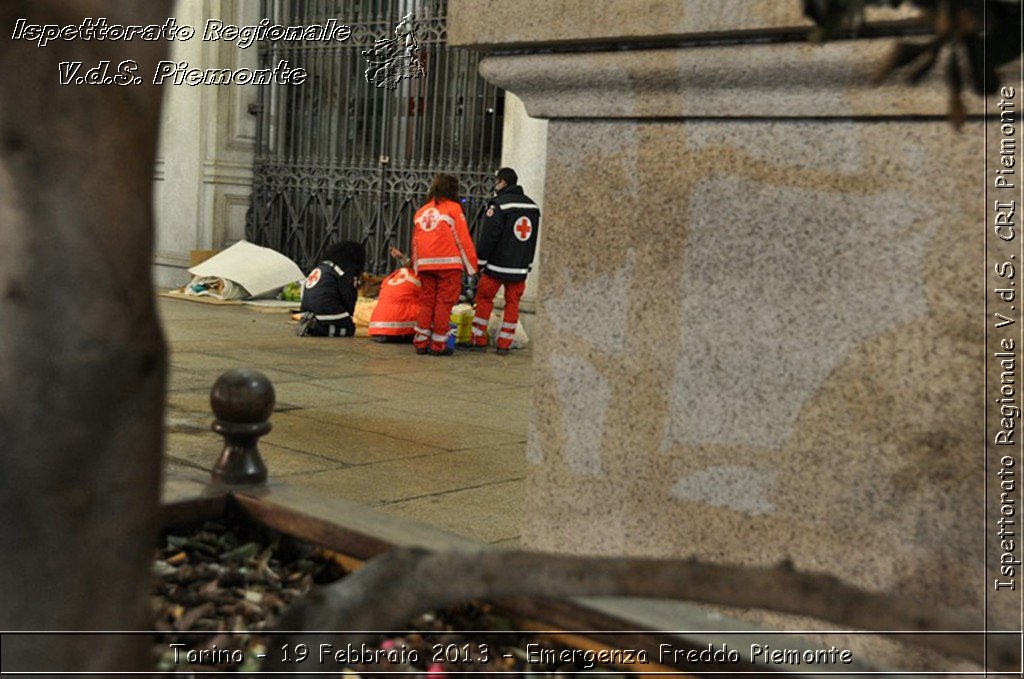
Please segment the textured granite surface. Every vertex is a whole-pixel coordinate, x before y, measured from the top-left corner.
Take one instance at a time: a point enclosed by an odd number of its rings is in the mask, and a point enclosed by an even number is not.
[[[873,83],[873,74],[888,57],[896,42],[891,37],[850,41],[837,41],[819,45],[802,42],[737,46],[731,45],[687,48],[568,54],[542,54],[488,57],[481,61],[480,72],[486,79],[519,95],[531,116],[545,118],[784,117],[829,117],[945,115],[948,107],[948,94],[942,68],[935,68],[917,87],[907,87],[901,77],[892,77],[881,84]],[[969,113],[981,113],[983,99],[966,90],[963,99]]]
[[[945,121],[949,95],[938,73],[917,87],[870,84],[870,76],[892,48],[892,39],[869,39],[814,45],[791,42],[642,50],[489,56],[480,64],[483,76],[520,96],[531,115],[549,118],[545,196],[545,275],[540,292],[523,544],[556,551],[695,556],[721,562],[770,565],[789,558],[800,569],[829,572],[865,588],[907,596],[926,606],[960,607],[976,613],[980,629],[985,584],[984,405],[985,245],[982,123],[975,117],[958,133]],[[453,36],[464,44],[491,45],[523,41],[762,31],[800,24],[799,3],[679,2],[668,19],[663,3],[557,2],[528,3],[530,18],[487,26],[481,17],[453,16]],[[846,641],[876,659],[915,669],[957,667],[863,638]],[[990,621],[1014,626],[1017,599],[1008,596],[990,601]],[[778,628],[812,629],[813,622],[759,618]],[[453,0],[453,9],[490,6],[481,0]],[[980,113],[981,99],[967,95],[968,112]]]
[[[455,45],[482,45],[499,46],[513,43],[580,40],[623,37],[633,39],[644,37],[687,34],[693,35],[746,33],[810,27],[812,23],[802,15],[801,2],[742,0],[517,0],[513,3],[502,0],[451,0],[449,6],[449,43]],[[916,16],[913,9],[871,8],[867,17],[869,21],[890,21]]]
[[[535,432],[531,435],[524,544],[572,552],[691,555],[727,562],[771,564],[790,557],[799,568],[831,572],[870,589],[893,591],[937,604],[980,608],[984,529],[982,524],[983,342],[980,297],[984,230],[977,217],[983,186],[968,173],[949,172],[983,156],[980,123],[955,134],[945,122],[840,123],[799,121],[654,123],[553,121],[550,128],[545,279],[536,345]]]

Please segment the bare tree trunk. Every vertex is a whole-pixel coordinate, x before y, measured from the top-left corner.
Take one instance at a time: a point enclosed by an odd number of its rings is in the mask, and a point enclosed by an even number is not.
[[[278,628],[289,631],[334,630],[341,636],[303,634],[289,640],[287,631],[279,634],[269,643],[269,649],[280,649],[283,643],[306,643],[313,649],[325,641],[338,647],[367,641],[375,637],[364,632],[405,629],[409,620],[426,611],[474,599],[498,599],[519,596],[562,598],[581,596],[621,596],[671,598],[711,604],[762,609],[817,618],[862,630],[938,631],[969,630],[977,628],[971,617],[950,612],[926,610],[887,594],[868,593],[845,584],[832,576],[797,572],[787,565],[768,568],[711,564],[680,560],[584,557],[498,550],[432,553],[416,549],[399,549],[372,560],[362,569],[331,586],[314,591],[300,605],[288,610]],[[947,636],[920,634],[906,640],[982,663],[981,640],[977,635]],[[1020,668],[1020,646],[1006,637],[989,641],[991,668]],[[304,666],[282,663],[280,654],[270,653],[265,670],[301,672]]]
[[[161,91],[150,83],[155,62],[166,53],[167,42],[55,40],[44,47],[10,37],[18,18],[33,24],[80,24],[85,17],[106,17],[111,24],[164,23],[170,7],[168,0],[5,0],[0,6],[0,198],[0,517],[0,628],[7,630],[147,630],[149,567],[158,503],[166,356],[151,289],[152,216],[151,193]],[[44,640],[26,636],[4,637],[3,670],[136,670],[151,667],[146,636],[51,636]],[[127,58],[137,60],[143,85],[58,85],[58,61],[83,61],[80,75],[103,59],[116,65]]]

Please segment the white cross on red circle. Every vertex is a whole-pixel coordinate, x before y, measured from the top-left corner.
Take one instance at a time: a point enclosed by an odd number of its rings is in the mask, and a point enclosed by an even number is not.
[[[524,216],[517,220],[514,226],[514,234],[518,240],[526,242],[529,239],[532,233],[533,229],[531,220],[528,217]]]

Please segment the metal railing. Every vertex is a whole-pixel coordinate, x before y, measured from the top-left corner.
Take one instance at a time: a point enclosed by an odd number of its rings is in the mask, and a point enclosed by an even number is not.
[[[433,175],[443,171],[460,177],[464,210],[474,234],[500,160],[504,94],[477,75],[478,54],[446,47],[446,0],[263,0],[263,14],[272,24],[295,25],[322,24],[332,18],[351,27],[351,37],[344,41],[266,41],[259,46],[260,68],[271,68],[281,59],[306,70],[309,78],[301,85],[272,84],[262,87],[257,110],[258,122],[251,209],[247,221],[247,238],[282,252],[307,269],[315,265],[329,243],[342,238],[363,241],[368,253],[367,271],[382,273],[395,266],[388,253],[390,244],[408,252],[414,211],[423,203]],[[396,26],[407,13],[413,13],[426,77],[402,80],[396,89],[378,88],[365,81],[366,60],[361,53],[378,39],[392,37]]]

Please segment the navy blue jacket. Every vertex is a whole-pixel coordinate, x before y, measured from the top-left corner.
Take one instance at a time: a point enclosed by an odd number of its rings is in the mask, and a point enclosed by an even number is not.
[[[525,194],[519,185],[504,187],[488,204],[477,248],[478,263],[481,271],[494,278],[511,281],[524,281],[531,270],[539,233],[540,213],[538,206]]]
[[[353,317],[357,300],[359,279],[353,271],[346,271],[330,261],[324,261],[311,271],[304,284],[301,305],[301,311],[313,313],[325,334],[352,336],[355,331]],[[333,325],[334,331],[330,332]]]

